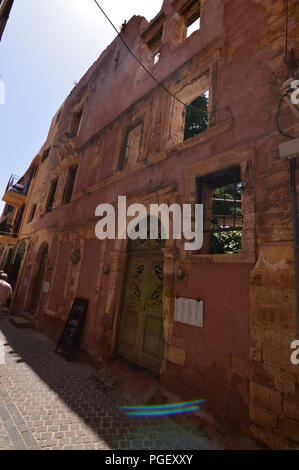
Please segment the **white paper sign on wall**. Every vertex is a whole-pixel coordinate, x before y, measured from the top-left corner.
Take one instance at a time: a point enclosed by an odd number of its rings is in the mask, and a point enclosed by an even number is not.
[[[194,299],[180,298],[176,298],[175,303],[175,312],[174,319],[175,321],[197,327],[203,328],[203,301],[199,301]]]

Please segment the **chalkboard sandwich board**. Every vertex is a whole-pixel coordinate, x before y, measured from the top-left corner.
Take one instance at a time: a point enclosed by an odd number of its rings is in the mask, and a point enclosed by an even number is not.
[[[89,301],[86,299],[76,298],[71,309],[69,316],[60,339],[58,344],[55,350],[55,354],[58,353],[67,359],[69,359],[73,351],[76,346],[83,323],[88,306]]]

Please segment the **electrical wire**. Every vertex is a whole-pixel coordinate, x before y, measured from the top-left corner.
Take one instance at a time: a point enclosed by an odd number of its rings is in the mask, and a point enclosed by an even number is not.
[[[194,106],[188,105],[185,103],[168,89],[165,85],[158,80],[152,73],[143,63],[139,58],[131,49],[125,40],[112,21],[102,8],[97,0],[93,0],[96,5],[110,24],[117,34],[123,44],[128,51],[132,56],[139,64],[152,79],[152,80],[168,94],[182,105],[187,109],[191,109],[198,110]],[[232,119],[233,117],[232,112],[230,107],[227,106],[214,111],[217,112],[224,110],[227,110],[230,114]],[[214,112],[208,112],[208,114],[214,114]]]

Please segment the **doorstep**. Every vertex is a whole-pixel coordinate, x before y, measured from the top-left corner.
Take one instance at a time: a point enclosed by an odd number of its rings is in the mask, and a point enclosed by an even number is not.
[[[10,323],[16,327],[20,329],[31,328],[31,323],[24,318],[20,317],[11,316],[9,320]]]

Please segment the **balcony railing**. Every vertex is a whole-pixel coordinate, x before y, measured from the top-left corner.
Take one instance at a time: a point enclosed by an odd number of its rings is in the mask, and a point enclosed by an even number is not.
[[[3,201],[4,201],[8,204],[18,208],[21,208],[25,201],[29,186],[31,181],[32,173],[30,173],[24,177],[19,177],[15,175],[12,175],[9,180],[5,193],[3,197]]]
[[[9,180],[6,190],[7,191],[14,192],[19,194],[26,195],[27,190],[26,186],[23,181],[24,181],[24,179],[15,175],[12,175]]]

